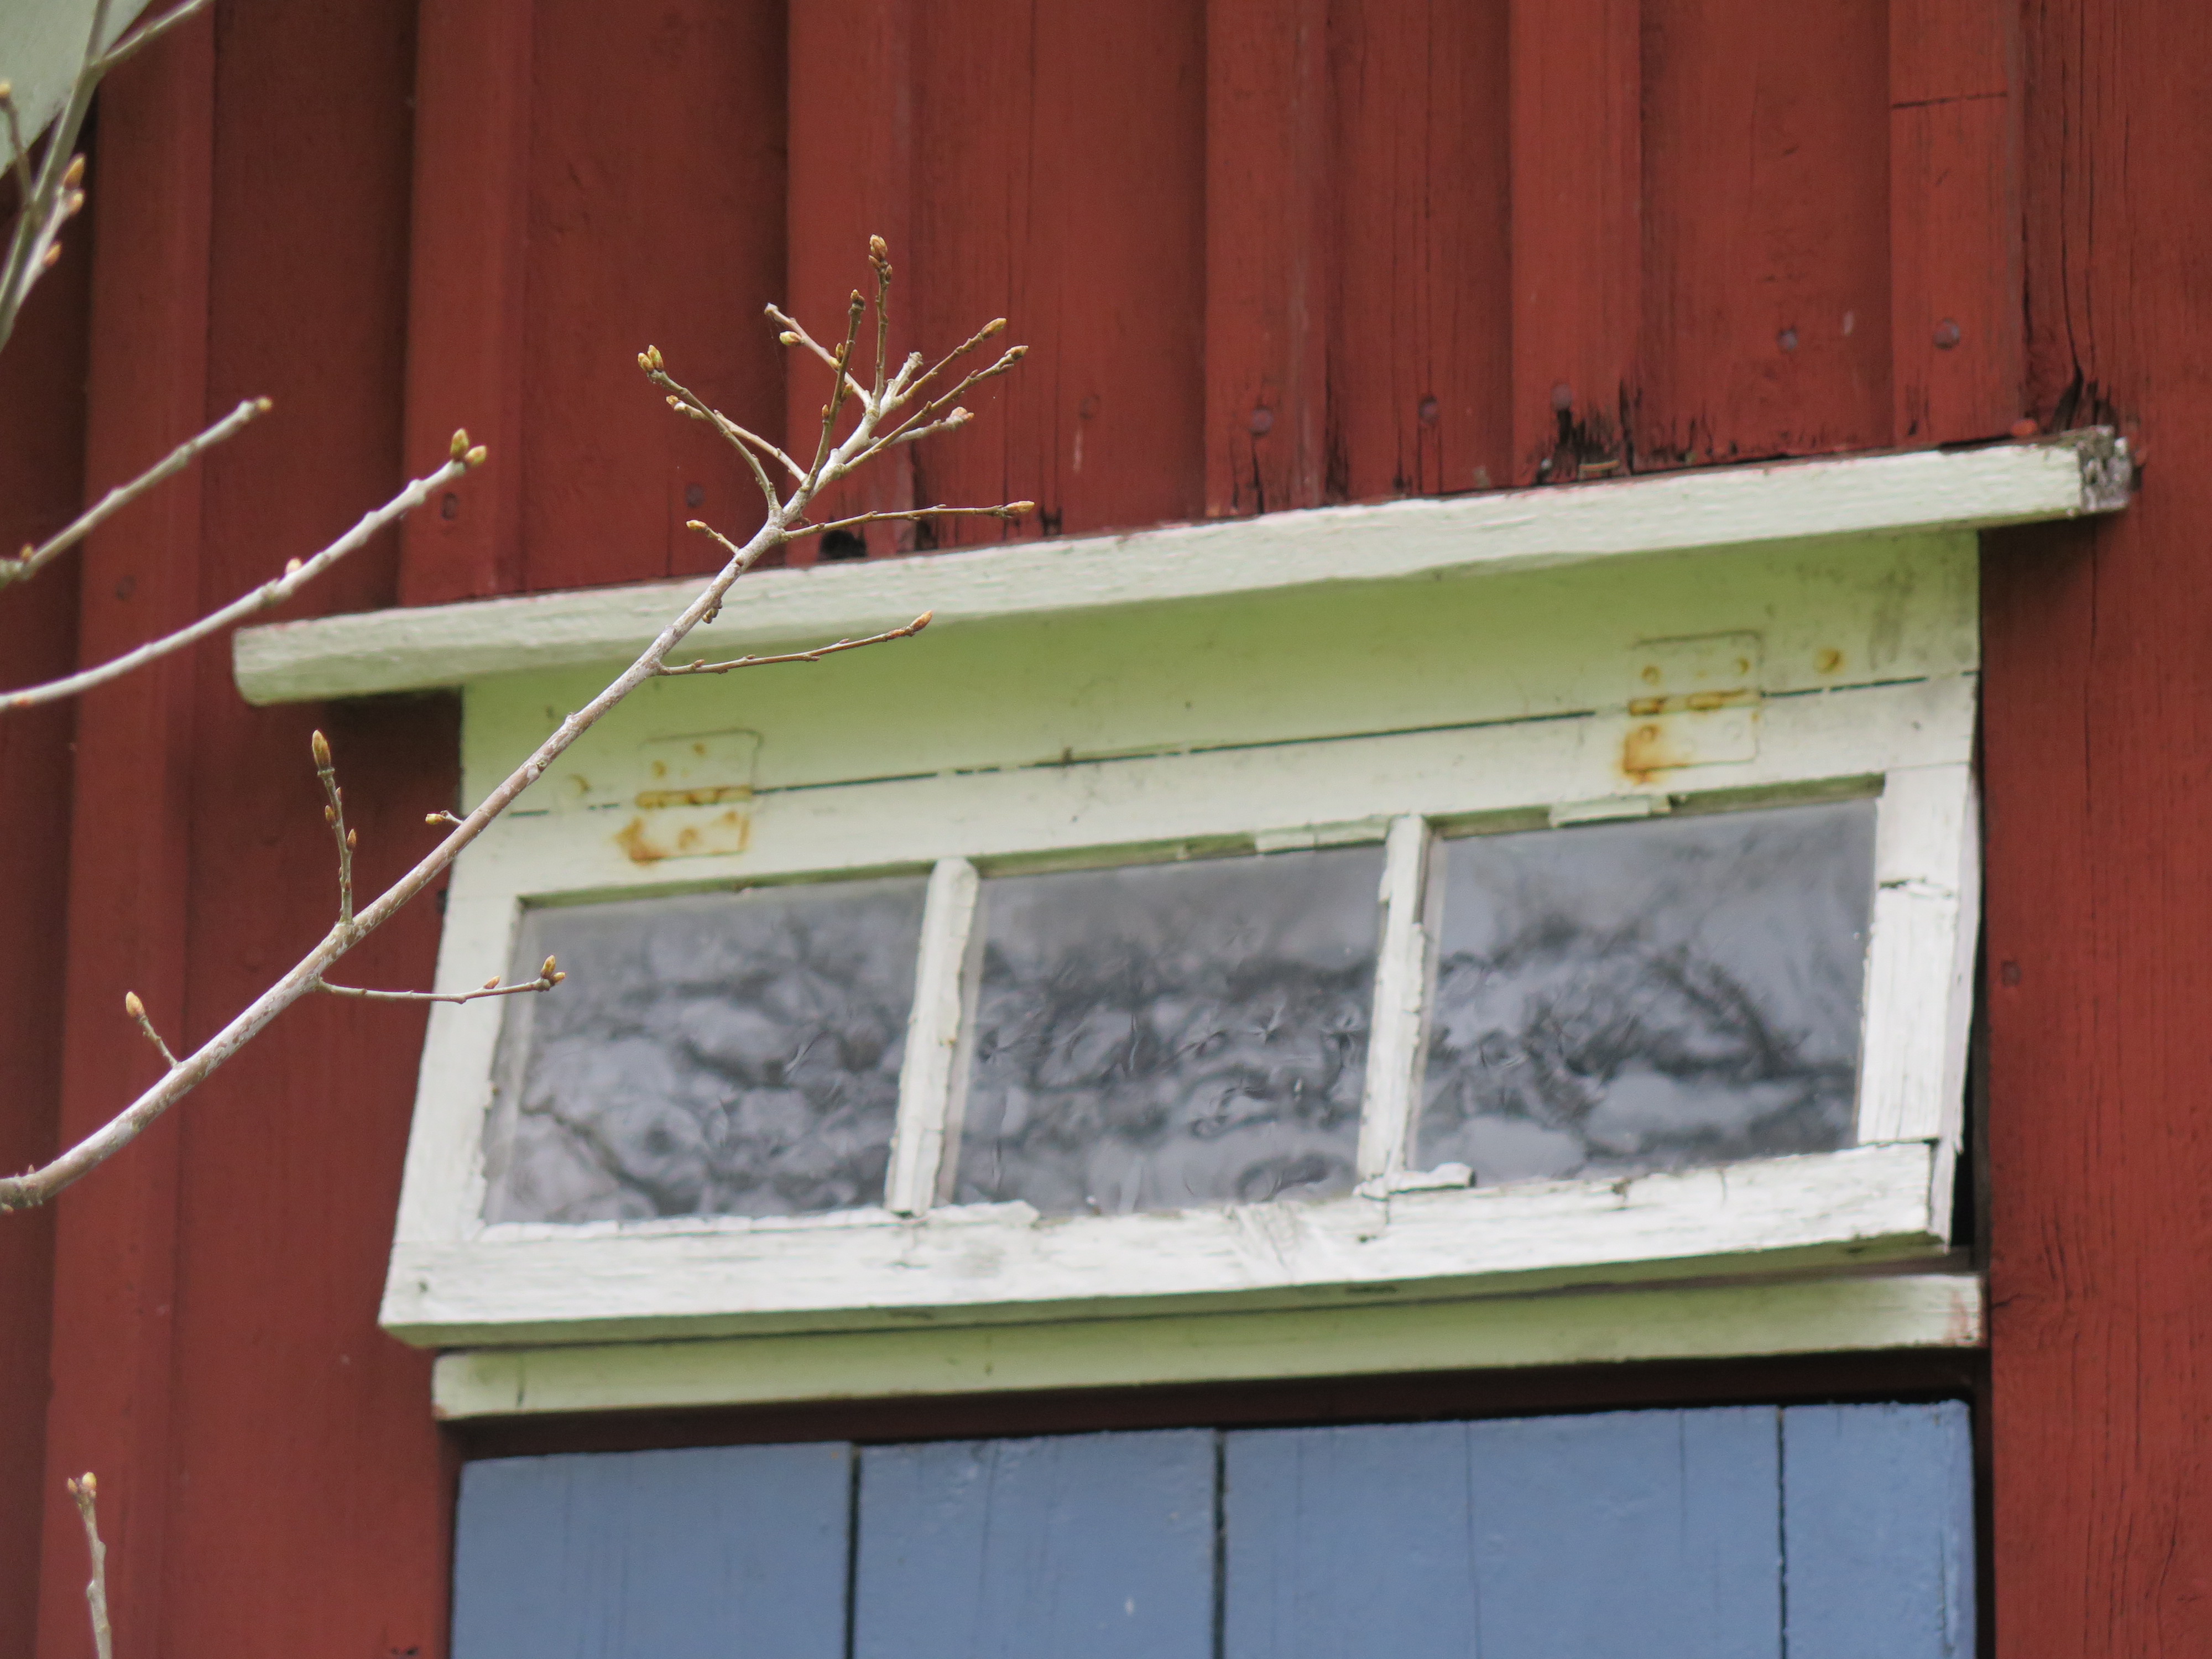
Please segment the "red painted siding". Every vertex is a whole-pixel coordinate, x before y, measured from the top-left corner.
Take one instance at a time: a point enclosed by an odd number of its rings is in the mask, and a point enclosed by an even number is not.
[[[60,958],[65,927],[73,711],[63,707],[0,723],[0,868],[10,872],[0,905],[0,1166],[18,1170],[50,1154],[55,1146],[64,1006]],[[33,294],[0,365],[0,548],[14,550],[56,532],[76,514],[82,495],[88,252],[79,237]],[[43,1497],[54,1217],[33,1213],[0,1219],[0,1652],[28,1653],[33,1646]],[[13,685],[68,672],[76,665],[76,559],[65,559],[0,602],[0,657]]]
[[[1987,585],[1995,1618],[2002,1655],[2192,1652],[2212,1598],[2205,1393],[2212,1217],[2197,1176],[2207,1071],[2197,936],[2212,928],[2203,525],[2189,443],[2212,413],[2202,179],[2212,29],[2185,1],[2051,0],[2018,18],[1996,0],[1853,0],[1793,13],[1735,0],[1162,0],[1084,9],[674,0],[637,21],[571,0],[236,0],[118,77],[102,111],[85,452],[97,488],[244,393],[272,392],[280,412],[88,550],[81,648],[100,656],[270,571],[438,455],[456,424],[493,445],[494,465],[315,596],[324,609],[650,577],[696,567],[684,519],[749,521],[743,474],[632,378],[647,339],[735,414],[810,440],[820,383],[769,349],[758,307],[788,295],[828,326],[879,228],[901,267],[895,346],[938,344],[1000,313],[1036,349],[967,434],[854,487],[854,504],[1034,496],[1029,534],[1766,455],[1997,436],[2027,410],[2061,423],[2113,407],[2154,446],[2149,489],[2118,523],[2000,538]],[[252,1659],[344,1638],[384,1652],[441,1650],[450,1458],[427,1418],[424,1363],[374,1329],[421,1025],[398,1013],[300,1010],[178,1116],[42,1220],[0,1232],[0,1310],[33,1344],[0,1355],[0,1409],[39,1409],[40,1264],[52,1249],[55,1304],[40,1567],[0,1515],[0,1607],[37,1571],[42,1659],[83,1653],[81,1546],[58,1480],[88,1466],[103,1474],[125,1651]],[[86,702],[70,779],[60,720],[0,731],[8,799],[69,794],[70,818],[10,809],[0,849],[55,878],[1,915],[0,1059],[13,1088],[0,1152],[22,1158],[52,1135],[55,1069],[64,1127],[88,1126],[150,1074],[115,1010],[127,985],[173,1030],[205,1033],[326,923],[331,895],[303,749],[312,723],[331,730],[362,822],[365,879],[398,865],[453,787],[453,711],[435,701],[256,714],[237,704],[219,648]],[[53,513],[75,488],[73,416],[0,458],[9,526]],[[68,588],[50,580],[0,616],[24,663],[70,651]],[[363,977],[421,983],[438,927],[426,905],[362,956]],[[49,283],[50,356],[11,350],[5,375],[68,398],[68,266]],[[40,975],[66,907],[66,1018]],[[34,1478],[21,1440],[3,1441],[0,1503]],[[885,531],[873,554],[932,544]]]
[[[2106,524],[1992,538],[1985,573],[1988,933],[1996,1611],[2000,1652],[2023,1659],[2104,1651],[2154,1657],[2203,1653],[2212,1622],[2212,1203],[2203,1173],[2212,1157],[2212,1046],[2206,1040],[2212,921],[2212,563],[2206,553],[2212,486],[2193,453],[2212,424],[2212,231],[2199,160],[2211,151],[2212,17],[2184,3],[2127,7],[2057,0],[2025,13],[2026,264],[2034,407],[2115,415],[2146,443],[2147,482],[2129,513]]]

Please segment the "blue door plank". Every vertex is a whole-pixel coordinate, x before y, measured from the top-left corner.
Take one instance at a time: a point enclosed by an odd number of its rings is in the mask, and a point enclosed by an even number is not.
[[[453,1659],[843,1659],[852,1450],[840,1443],[486,1461],[465,1466],[457,1522]]]
[[[1485,1659],[1634,1656],[1638,1659],[1777,1659],[1781,1651],[1778,1421],[1771,1407],[1696,1411],[1651,1411],[1470,1424],[1468,1456],[1474,1511],[1480,1650]]]
[[[1213,1637],[1215,1438],[1209,1431],[1179,1431],[869,1448],[861,1452],[854,1659],[1211,1659]]]
[[[1790,1659],[1969,1659],[1975,1650],[1974,1538],[1971,1430],[1967,1408],[1956,1401],[1934,1404],[1790,1407],[1783,1413],[1784,1533]]]
[[[1777,1659],[1781,1640],[1778,1424],[1771,1407],[1692,1412],[1661,1411],[1471,1424],[1255,1432],[1228,1436],[1224,1659]]]
[[[1224,1659],[1352,1659],[1365,1653],[1410,1659],[1474,1654],[1476,1613],[1465,1425],[1432,1425],[1239,1432],[1226,1436],[1224,1465]]]

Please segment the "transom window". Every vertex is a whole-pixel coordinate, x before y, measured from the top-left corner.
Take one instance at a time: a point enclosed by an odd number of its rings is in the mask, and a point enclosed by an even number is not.
[[[2068,442],[1853,459],[1321,512],[750,577],[697,649],[714,656],[880,631],[933,611],[921,638],[797,669],[654,681],[588,732],[458,863],[447,897],[438,983],[456,991],[556,953],[568,976],[554,994],[432,1012],[382,1318],[398,1335],[440,1348],[444,1409],[797,1396],[852,1376],[1133,1379],[1352,1360],[1373,1347],[1350,1323],[1279,1336],[1267,1321],[1381,1308],[1406,1364],[1485,1363],[1460,1309],[1571,1287],[1613,1298],[1673,1282],[1714,1334],[1754,1304],[1692,1289],[1766,1280],[1791,1328],[1676,1340],[1675,1314],[1638,1352],[1767,1352],[1972,1338],[1979,1291],[1948,1268],[1978,902],[1973,784],[1978,527],[2118,507],[2125,458],[2096,433]],[[240,636],[240,683],[257,700],[460,684],[465,798],[480,799],[659,623],[676,595],[641,587],[280,626]],[[1501,1311],[1481,1328],[1530,1355],[1613,1352],[1574,1320],[1589,1298],[1550,1303],[1557,1342]],[[1126,1315],[1160,1320],[1141,1366],[1096,1326]],[[901,1332],[1006,1332],[1055,1329],[1050,1343],[987,1334],[909,1357]],[[620,1345],[678,1336],[659,1371]],[[1863,1271],[1918,1262],[1893,1296]]]
[[[1878,801],[1863,798],[1599,824],[1449,836],[1410,818],[1431,926],[1389,933],[1387,842],[984,876],[954,860],[937,882],[897,876],[526,908],[517,933],[516,974],[557,953],[575,989],[509,1004],[486,1134],[486,1221],[566,1223],[701,1216],[796,1217],[866,1207],[1021,1203],[1050,1217],[1340,1197],[1361,1183],[1361,1152],[1412,1133],[1407,1164],[1439,1185],[1627,1175],[1848,1146],[1853,1139]],[[944,1089],[907,1055],[916,985],[933,972],[957,984],[956,1060]],[[1375,1046],[1379,959],[1400,952],[1389,984],[1421,981],[1425,1017],[1413,1042]],[[899,1139],[941,1149],[909,1194],[886,1192]],[[1412,1125],[1380,1121],[1411,1100]]]

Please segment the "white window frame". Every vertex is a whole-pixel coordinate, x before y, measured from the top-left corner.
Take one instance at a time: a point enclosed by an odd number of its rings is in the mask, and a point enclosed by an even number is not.
[[[1011,1322],[1063,1330],[1103,1316],[1247,1321],[1248,1355],[1298,1345],[1249,1322],[1329,1309],[1340,1324],[1426,1304],[1565,1290],[1656,1283],[1711,1310],[1710,1281],[1905,1264],[1927,1284],[1863,1322],[1899,1341],[1905,1303],[1928,1329],[1978,1336],[1947,1258],[1978,921],[1977,817],[1971,765],[1978,673],[1976,529],[2113,509],[2126,500],[2126,454],[2106,434],[2064,441],[1712,472],[1381,507],[751,577],[705,652],[860,631],[925,609],[1009,642],[1070,623],[1176,635],[1240,596],[1277,620],[1218,648],[1261,672],[1310,643],[1315,604],[1382,632],[1420,607],[1583,609],[1660,582],[1656,636],[1583,640],[1569,616],[1560,641],[1479,686],[1442,656],[1328,682],[1341,696],[1255,698],[1231,711],[1225,740],[1195,740],[1152,691],[1118,745],[1113,710],[1066,716],[1073,757],[1040,764],[1042,715],[1014,738],[951,728],[916,738],[922,763],[902,775],[860,746],[756,793],[757,757],[805,740],[804,712],[729,737],[763,691],[739,678],[661,682],[599,727],[458,864],[449,895],[436,983],[461,989],[506,970],[527,902],[900,870],[930,872],[921,957],[885,1204],[827,1216],[558,1224],[484,1223],[483,1145],[498,1013],[443,1006],[432,1012],[382,1319],[403,1340],[449,1349],[569,1345],[570,1362],[479,1353],[441,1362],[447,1410],[520,1409],[520,1366],[535,1364],[538,1403],[699,1403],[758,1389],[738,1356],[696,1382],[710,1338],[876,1343],[878,1369],[917,1327],[966,1329],[967,1376]],[[1440,827],[1626,817],[1845,793],[1879,796],[1856,1144],[1844,1150],[1629,1177],[1475,1187],[1409,1159],[1431,941],[1429,856]],[[1383,923],[1356,1193],[1340,1198],[1132,1215],[1040,1218],[1025,1205],[933,1206],[957,1068],[962,980],[981,872],[1243,845],[1260,850],[1359,840],[1384,842]],[[610,660],[649,634],[675,589],[661,586],[330,619],[241,634],[237,676],[255,702],[462,684],[466,793],[481,793]],[[1111,1342],[1040,1346],[1025,1362],[1058,1382],[1126,1380]],[[1749,640],[1732,683],[1699,696],[1672,679],[1710,641]],[[637,1355],[679,1337],[694,1383],[639,1382]],[[610,1398],[574,1380],[582,1353],[634,1380]],[[928,678],[924,645],[879,672]],[[1502,1341],[1496,1301],[1474,1349]],[[827,1376],[818,1347],[792,1375]],[[1856,1346],[1810,1314],[1825,1345]],[[1558,1340],[1510,1350],[1560,1358]]]

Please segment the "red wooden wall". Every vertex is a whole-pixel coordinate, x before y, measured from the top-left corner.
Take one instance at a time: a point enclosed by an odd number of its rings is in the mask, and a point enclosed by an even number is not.
[[[860,502],[1036,498],[1030,535],[1791,454],[1974,439],[2115,413],[2152,445],[2151,486],[2116,524],[1996,538],[1989,563],[1990,1018],[1995,1624],[2003,1656],[2188,1652],[2212,1596],[2205,1424],[2212,1215],[2197,1176],[2209,1065],[2197,937],[2212,928],[2199,502],[2188,447],[2212,415],[2203,211],[2212,29],[2191,1],[2039,0],[1847,0],[1798,9],[1737,0],[1133,0],[1109,7],[933,0],[667,0],[642,13],[572,0],[222,0],[216,15],[119,75],[101,111],[89,264],[73,253],[9,358],[0,531],[50,520],[82,486],[97,489],[247,392],[274,395],[279,412],[93,542],[77,599],[63,572],[0,611],[12,666],[109,652],[314,546],[468,425],[494,465],[313,596],[318,611],[653,577],[699,567],[687,518],[747,522],[743,473],[661,405],[633,368],[645,343],[741,420],[804,430],[821,398],[756,320],[769,298],[834,318],[872,230],[890,236],[900,271],[894,345],[944,344],[995,313],[1035,350],[968,430],[853,487]],[[60,1476],[100,1470],[125,1655],[242,1659],[342,1645],[398,1659],[441,1651],[452,1460],[427,1413],[426,1363],[374,1328],[421,1027],[404,1012],[301,1009],[185,1109],[46,1218],[0,1224],[0,1644],[24,1649],[33,1579],[40,1659],[82,1655],[82,1558]],[[453,709],[437,699],[247,711],[217,648],[90,700],[69,720],[0,727],[0,848],[51,877],[0,908],[0,1157],[103,1116],[149,1073],[115,1009],[125,987],[186,1038],[210,1030],[326,924],[331,897],[304,738],[319,721],[338,744],[369,869],[396,869],[453,789]],[[438,923],[422,906],[364,954],[363,972],[397,984],[428,974]],[[874,536],[878,556],[1001,532]],[[42,1553],[23,1532],[43,1492]]]

